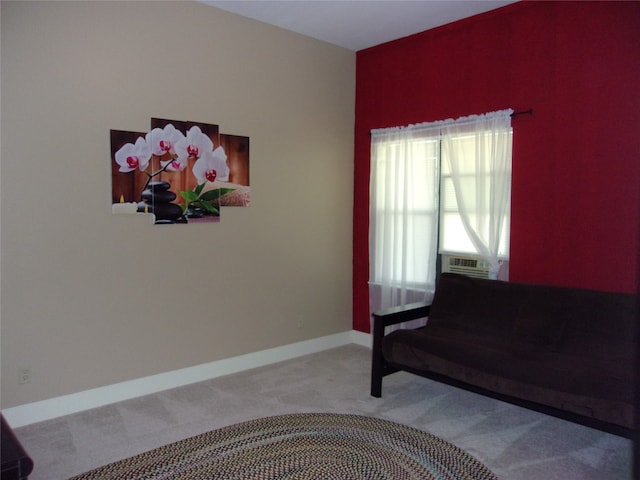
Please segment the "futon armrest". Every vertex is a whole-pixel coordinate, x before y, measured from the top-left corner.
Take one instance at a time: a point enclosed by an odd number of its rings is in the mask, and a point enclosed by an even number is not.
[[[376,327],[383,328],[387,326],[418,319],[426,317],[429,315],[431,304],[428,302],[418,302],[402,306],[392,307],[374,312],[372,316],[374,320],[374,331],[375,333]]]
[[[431,304],[426,302],[419,302],[402,306],[389,308],[372,313],[373,321],[373,326],[372,365],[371,388],[371,395],[375,397],[381,397],[382,377],[394,372],[396,370],[385,363],[382,353],[382,340],[385,334],[385,327],[392,325],[426,317],[429,315]]]

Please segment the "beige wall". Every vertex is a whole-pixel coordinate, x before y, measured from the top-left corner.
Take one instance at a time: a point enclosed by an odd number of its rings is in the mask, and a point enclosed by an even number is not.
[[[192,2],[2,2],[1,10],[1,181],[1,312],[2,408],[10,407],[351,329],[351,258],[355,53]],[[153,226],[142,216],[113,216],[110,203],[109,129],[147,131],[150,117],[218,123],[222,132],[251,137],[252,207],[224,209],[218,225]],[[17,371],[19,366],[31,366],[32,382],[18,386]]]

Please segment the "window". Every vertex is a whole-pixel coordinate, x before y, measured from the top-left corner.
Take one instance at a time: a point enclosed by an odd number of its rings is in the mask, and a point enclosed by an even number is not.
[[[484,259],[495,274],[501,261],[509,259],[509,214],[511,179],[511,141],[510,110],[456,120],[372,131],[370,202],[370,285],[372,309],[389,307],[429,298],[435,289],[436,261],[438,253],[470,255]]]
[[[478,131],[471,135],[454,136],[443,143],[441,164],[439,213],[440,217],[439,240],[439,254],[463,254],[483,257],[487,256],[485,251],[478,247],[467,230],[457,198],[458,196],[466,198],[465,208],[469,223],[481,238],[488,239],[488,243],[497,243],[497,260],[508,260],[509,254],[510,201],[505,203],[505,210],[497,212],[493,207],[492,196],[498,195],[497,189],[502,189],[506,197],[510,200],[510,182],[511,176],[510,147],[508,162],[496,162],[491,149],[495,146],[494,131]],[[453,173],[451,168],[452,156],[456,156],[458,164],[458,183],[460,192],[457,197]],[[507,142],[510,146],[512,133],[509,127]],[[500,229],[494,229],[495,222],[500,222]],[[497,232],[499,236],[495,241],[492,237]]]
[[[430,251],[437,246],[437,239],[432,230],[438,219],[438,184],[439,140],[418,138],[405,142],[390,139],[380,145],[377,153],[378,161],[375,166],[376,186],[374,194],[377,199],[373,222],[376,226],[372,231],[372,242],[377,245],[386,244],[394,247],[385,249],[379,248],[370,251],[377,257],[374,264],[379,266],[373,273],[373,281],[380,284],[387,283],[409,286],[422,285],[427,275],[427,269],[431,260]]]

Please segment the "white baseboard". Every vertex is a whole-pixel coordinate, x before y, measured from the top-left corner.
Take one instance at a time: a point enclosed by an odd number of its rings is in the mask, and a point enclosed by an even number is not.
[[[349,331],[225,359],[191,367],[115,384],[5,409],[2,412],[8,423],[15,428],[51,419],[166,390],[287,360],[309,354],[354,343],[362,346],[371,347],[370,335],[352,330]]]

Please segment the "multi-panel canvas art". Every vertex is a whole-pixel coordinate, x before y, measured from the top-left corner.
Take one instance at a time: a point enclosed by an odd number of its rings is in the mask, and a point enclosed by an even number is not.
[[[144,132],[111,130],[112,213],[154,214],[155,224],[183,224],[209,222],[219,222],[222,206],[248,206],[252,202],[249,178],[249,137],[221,134],[218,125],[152,118],[150,131]]]

